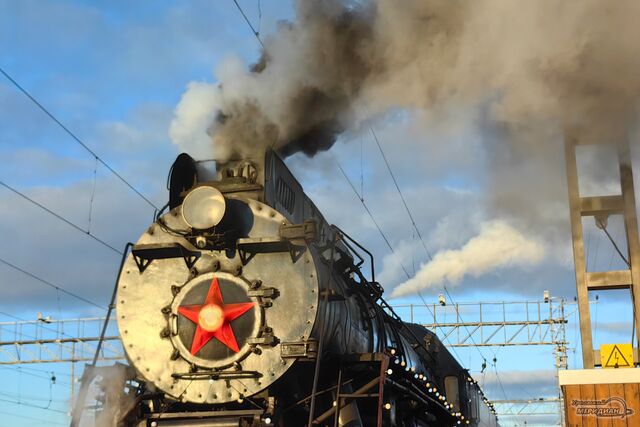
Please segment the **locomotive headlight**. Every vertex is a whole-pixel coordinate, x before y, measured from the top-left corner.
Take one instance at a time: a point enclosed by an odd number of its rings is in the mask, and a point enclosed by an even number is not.
[[[182,205],[182,213],[184,221],[192,228],[202,230],[210,229],[218,224],[224,216],[226,205],[224,197],[218,189],[210,186],[201,186],[194,189],[187,194]]]

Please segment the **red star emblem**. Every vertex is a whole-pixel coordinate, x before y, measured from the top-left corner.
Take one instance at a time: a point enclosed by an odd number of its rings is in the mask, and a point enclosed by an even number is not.
[[[244,314],[254,306],[254,302],[230,304],[224,303],[217,278],[215,276],[212,281],[204,303],[200,305],[186,305],[178,307],[178,312],[185,317],[197,325],[195,333],[192,341],[190,352],[193,356],[206,344],[214,337],[230,349],[237,353],[239,350],[238,344],[230,322]]]

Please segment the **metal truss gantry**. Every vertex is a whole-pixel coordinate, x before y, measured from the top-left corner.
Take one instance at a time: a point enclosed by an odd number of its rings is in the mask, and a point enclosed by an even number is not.
[[[524,345],[550,345],[555,347],[556,359],[556,368],[567,369],[566,349],[566,333],[565,300],[549,298],[544,301],[494,302],[419,305],[415,304],[393,306],[395,310],[404,318],[414,323],[419,323],[431,330],[449,347],[523,346]]]
[[[71,380],[70,401],[74,401],[75,387],[75,363],[80,362],[89,362],[93,360],[100,337],[100,333],[105,321],[105,317],[93,317],[94,318],[58,319],[41,318],[34,320],[0,322],[0,365],[11,365],[53,363],[69,363]],[[103,361],[112,361],[125,359],[121,341],[117,333],[117,328],[115,319],[111,317],[97,359]]]
[[[67,362],[72,363],[92,360],[96,350],[100,335],[100,331],[105,319],[101,317],[90,318],[68,319],[60,320],[44,319],[24,321],[0,322],[0,365],[30,364],[54,362]],[[115,320],[111,320],[108,325],[99,357],[102,360],[117,360],[125,357],[116,328]]]
[[[553,347],[556,373],[561,369],[567,369],[567,352],[565,307],[567,303],[562,299],[548,297],[541,301],[490,302],[447,304],[444,298],[440,304],[418,304],[398,305],[393,307],[401,317],[415,323],[419,323],[433,331],[447,347],[471,347],[548,345]],[[563,411],[561,390],[558,386],[558,397],[515,401],[493,401],[500,415],[512,417],[560,415],[562,424],[563,418]]]
[[[557,369],[567,369],[567,354],[565,304],[564,300],[549,298],[544,301],[498,302],[464,303],[443,305],[437,304],[425,304],[394,305],[393,308],[403,319],[422,324],[433,331],[448,347],[542,345],[553,345]],[[75,362],[91,362],[95,353],[105,317],[71,319],[42,319],[30,321],[0,322],[0,365],[67,362],[71,364],[72,394]],[[494,401],[499,412],[504,417],[555,415],[561,413],[560,399],[544,398],[518,401]],[[112,317],[107,328],[99,360],[124,360],[124,352],[117,332],[116,321]]]
[[[565,369],[567,365],[566,352],[566,332],[565,301],[551,298],[544,302],[538,301],[466,303],[445,305],[425,304],[393,305],[394,310],[403,318],[413,323],[420,323],[431,330],[450,347],[517,346],[528,345],[550,345],[555,347],[557,368]],[[27,321],[0,322],[0,365],[55,362],[79,362],[92,360],[104,321],[104,317],[63,319],[46,319]],[[122,359],[124,355],[114,319],[110,319],[100,356],[104,360]]]
[[[558,408],[562,405],[562,401],[558,398],[533,398],[530,399],[492,400],[498,414],[501,419],[506,419],[516,417],[529,417],[534,420],[539,417],[546,416],[558,416]]]

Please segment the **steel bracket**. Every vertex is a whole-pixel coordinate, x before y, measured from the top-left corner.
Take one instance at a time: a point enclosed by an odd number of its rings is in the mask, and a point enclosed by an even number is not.
[[[321,299],[325,299],[330,302],[339,301],[344,301],[345,299],[344,295],[337,293],[334,289],[328,288],[330,289],[320,289],[319,295]]]
[[[305,221],[301,224],[283,225],[280,228],[280,236],[285,239],[290,240],[302,240],[308,242],[315,241],[317,237],[317,224],[315,220],[311,219]]]
[[[271,334],[266,334],[259,337],[250,337],[247,341],[249,345],[255,346],[259,345],[264,346],[275,346],[279,341],[274,335],[270,333]]]
[[[195,263],[201,256],[201,252],[190,250],[179,243],[175,242],[173,243],[145,244],[135,245],[132,250],[132,255],[140,273],[143,273],[153,260],[160,259],[183,258],[188,269],[191,269]]]
[[[285,342],[281,343],[281,356],[283,359],[290,358],[297,358],[313,360],[317,358],[318,342],[312,339],[310,340],[291,342]]]
[[[249,297],[256,297],[274,299],[278,297],[280,293],[278,289],[273,287],[268,287],[246,291]]]

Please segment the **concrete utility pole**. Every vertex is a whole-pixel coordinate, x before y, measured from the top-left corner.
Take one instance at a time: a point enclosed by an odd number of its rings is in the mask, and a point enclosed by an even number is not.
[[[601,365],[599,350],[593,347],[592,331],[588,295],[589,291],[597,290],[602,291],[621,289],[630,289],[632,296],[634,326],[636,331],[640,331],[640,319],[638,315],[640,307],[640,250],[629,140],[627,135],[615,135],[610,141],[581,135],[575,130],[567,130],[565,134],[565,157],[575,268],[577,296],[579,312],[583,363],[583,369],[590,369]],[[607,219],[611,215],[622,215],[626,231],[627,255],[621,254],[630,268],[624,270],[593,272],[587,271],[583,234],[582,217],[594,217],[598,227],[606,232]],[[618,164],[620,179],[620,194],[590,197],[580,197],[576,149],[580,146],[596,146],[607,145],[617,151]],[[638,363],[637,349],[640,338],[636,332],[636,343],[632,343],[634,347],[634,364]]]

